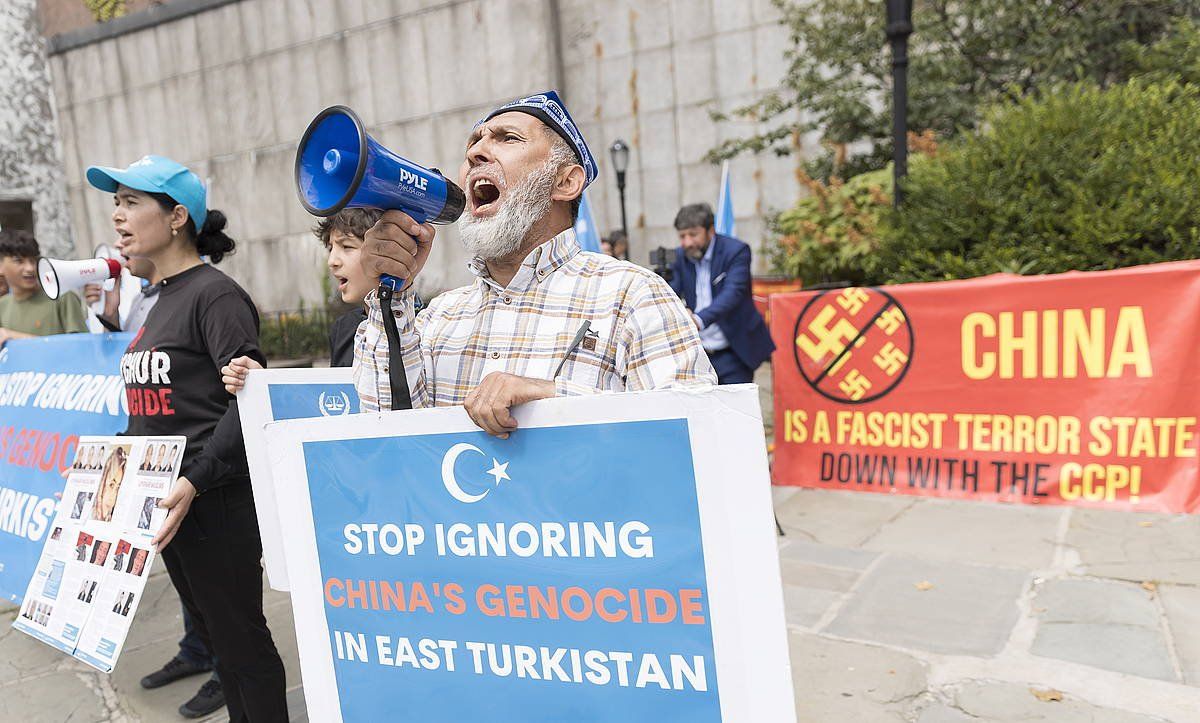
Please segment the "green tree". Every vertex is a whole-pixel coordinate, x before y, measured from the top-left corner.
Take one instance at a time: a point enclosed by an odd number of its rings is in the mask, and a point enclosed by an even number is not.
[[[935,157],[913,165],[905,184],[905,207],[884,215],[871,268],[877,271],[871,281],[888,283],[963,278],[998,272],[1047,273],[1111,269],[1131,265],[1200,257],[1200,86],[1169,80],[1161,82],[1140,78],[1104,89],[1088,82],[1050,89],[1016,103],[1005,103],[985,111],[980,129],[943,146]]]
[[[909,127],[918,131],[933,130],[943,139],[979,124],[979,108],[1001,100],[1022,99],[1039,86],[1088,80],[1103,87],[1130,78],[1129,54],[1166,36],[1178,20],[1197,16],[1200,0],[915,0],[909,51]],[[795,150],[803,133],[816,132],[829,152],[809,165],[810,174],[820,178],[882,168],[891,154],[890,123],[891,55],[884,33],[885,11],[881,0],[773,0],[790,30],[792,45],[784,57],[790,67],[781,90],[728,114],[713,114],[719,120],[734,117],[759,121],[767,128],[761,134],[727,141],[710,151],[708,158],[714,162],[746,152],[770,151],[784,156]],[[848,144],[861,144],[866,149],[850,156]]]

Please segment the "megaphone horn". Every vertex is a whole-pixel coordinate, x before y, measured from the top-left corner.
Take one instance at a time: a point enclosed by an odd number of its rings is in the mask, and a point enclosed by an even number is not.
[[[41,257],[38,262],[38,277],[43,290],[52,299],[56,299],[66,292],[80,289],[90,283],[100,283],[120,276],[122,269],[120,261],[113,259],[98,258],[79,260],[60,260]]]
[[[298,146],[295,163],[295,180],[299,198],[307,211],[316,216],[330,217],[345,208],[372,208],[404,211],[418,223],[448,224],[457,220],[465,207],[465,193],[436,169],[425,168],[394,153],[369,136],[362,122],[351,109],[340,105],[326,108],[310,123]],[[381,282],[398,289],[396,281],[384,276]]]

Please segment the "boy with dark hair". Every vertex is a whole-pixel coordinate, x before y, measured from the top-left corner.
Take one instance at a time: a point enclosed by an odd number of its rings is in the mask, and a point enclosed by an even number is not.
[[[354,339],[357,328],[366,318],[364,303],[367,294],[378,285],[378,277],[369,277],[360,262],[360,254],[365,234],[380,218],[382,211],[374,209],[350,208],[319,221],[312,231],[325,247],[328,253],[327,264],[338,285],[339,294],[343,302],[355,305],[352,309],[336,319],[330,327],[330,367],[348,367],[352,365]],[[228,391],[235,393],[244,386],[245,374],[251,369],[260,368],[255,361],[246,357],[238,357],[222,368],[222,377]]]
[[[0,231],[0,270],[9,288],[9,293],[0,297],[0,347],[10,339],[69,333],[82,333],[87,331],[82,305],[78,296],[70,292],[63,294],[56,300],[50,299],[42,290],[36,273],[40,249],[32,233],[18,230]]]
[[[352,365],[354,336],[358,326],[367,318],[363,303],[367,294],[378,284],[378,279],[368,277],[362,267],[359,256],[365,234],[378,220],[382,212],[375,209],[351,208],[320,220],[312,232],[326,248],[328,255],[327,263],[338,285],[338,290],[343,302],[355,305],[352,309],[335,320],[330,329],[330,367],[347,367]]]

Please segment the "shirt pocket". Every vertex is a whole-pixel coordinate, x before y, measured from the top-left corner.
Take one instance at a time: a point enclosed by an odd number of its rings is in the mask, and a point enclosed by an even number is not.
[[[593,326],[568,357],[559,376],[576,383],[593,387],[597,389],[608,389],[607,380],[614,374],[616,346],[611,336],[611,329]]]

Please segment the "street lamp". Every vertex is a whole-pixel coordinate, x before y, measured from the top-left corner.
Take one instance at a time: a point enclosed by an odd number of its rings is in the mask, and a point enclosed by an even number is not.
[[[911,14],[913,0],[886,0],[887,18],[886,34],[891,44],[893,84],[894,202],[895,207],[900,208],[902,202],[901,179],[907,175],[907,52],[908,38],[912,31]]]
[[[628,145],[622,140],[618,139],[611,146],[609,150],[613,166],[615,170],[620,205],[621,221],[621,228],[626,240],[625,260],[629,260],[629,235],[627,225],[625,197],[625,182],[630,150]]]

